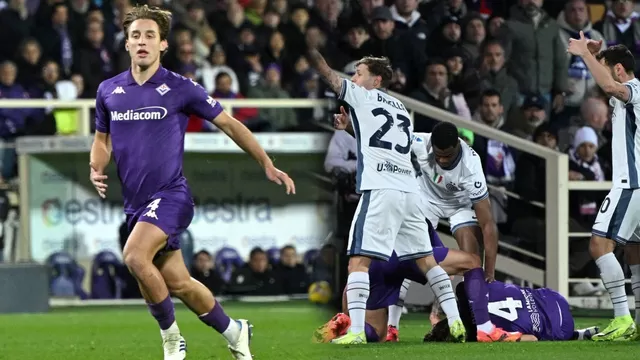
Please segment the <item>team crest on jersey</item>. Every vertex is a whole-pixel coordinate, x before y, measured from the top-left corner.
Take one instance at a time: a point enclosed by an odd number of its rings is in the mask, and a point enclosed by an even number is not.
[[[457,186],[457,185],[452,182],[448,182],[450,183],[447,183],[445,187],[446,187],[447,190],[453,192],[462,190]]]
[[[156,90],[161,96],[163,96],[171,90],[166,84],[163,84],[156,88]]]

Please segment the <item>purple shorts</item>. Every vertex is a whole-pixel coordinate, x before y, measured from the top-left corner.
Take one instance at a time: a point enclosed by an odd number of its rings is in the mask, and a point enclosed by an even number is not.
[[[194,215],[194,203],[190,193],[181,189],[179,190],[168,190],[159,192],[153,195],[149,201],[140,207],[132,214],[127,214],[126,220],[130,233],[138,222],[148,222],[160,228],[168,237],[166,247],[160,252],[179,250],[180,246],[179,236],[189,227]]]

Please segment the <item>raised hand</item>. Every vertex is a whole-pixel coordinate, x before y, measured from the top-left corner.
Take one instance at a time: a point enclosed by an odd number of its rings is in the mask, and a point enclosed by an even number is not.
[[[102,171],[97,170],[96,165],[90,162],[90,179],[93,185],[102,199],[106,198],[106,191],[108,187],[104,182],[108,177],[102,173]]]

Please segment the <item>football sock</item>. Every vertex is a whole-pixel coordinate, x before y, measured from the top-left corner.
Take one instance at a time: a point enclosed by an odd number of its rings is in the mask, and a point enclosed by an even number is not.
[[[159,324],[161,330],[167,330],[174,324],[175,320],[174,306],[169,295],[164,300],[159,303],[155,304],[147,304],[150,312]]]
[[[369,284],[369,276],[368,272],[352,272],[348,277],[346,286],[347,304],[351,321],[350,331],[353,333],[359,333],[365,331],[365,322],[366,306],[370,291]]]
[[[200,315],[199,318],[205,324],[212,327],[224,337],[230,343],[237,341],[240,331],[240,324],[236,321],[227,316],[222,307],[217,301],[210,312]]]
[[[488,309],[488,287],[484,277],[484,271],[480,268],[476,268],[468,271],[464,274],[464,287],[475,321],[477,325],[477,329],[486,333],[490,333],[493,329],[493,325],[490,320]]]
[[[601,278],[605,287],[609,293],[613,305],[615,317],[630,315],[627,296],[625,290],[625,279],[623,271],[618,261],[613,253],[608,253],[596,259],[596,263],[600,271]]]
[[[394,305],[389,306],[388,310],[389,314],[388,319],[388,324],[395,327],[399,329],[399,323],[402,313],[404,306],[404,301],[409,287],[412,281],[406,278],[403,282],[400,290],[398,302]]]
[[[630,265],[631,275],[631,285],[635,300],[635,320],[636,324],[640,324],[640,265]]]
[[[452,325],[456,320],[460,320],[459,312],[457,307],[457,303],[450,279],[447,273],[439,266],[435,266],[426,273],[427,279],[430,286],[435,295],[437,301],[446,315],[449,325]]]
[[[365,332],[367,343],[372,343],[379,342],[379,338],[378,335],[375,330],[369,323],[365,323]]]

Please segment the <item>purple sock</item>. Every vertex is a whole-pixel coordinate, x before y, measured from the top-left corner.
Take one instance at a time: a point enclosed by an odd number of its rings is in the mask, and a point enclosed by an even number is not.
[[[366,339],[368,343],[372,343],[379,342],[379,338],[377,333],[373,327],[368,323],[365,323],[365,331]]]
[[[466,272],[464,275],[464,286],[469,302],[471,309],[477,325],[480,325],[490,321],[488,309],[488,287],[484,277],[484,271],[480,268],[476,268]]]
[[[213,308],[209,313],[199,316],[200,320],[209,326],[213,327],[215,330],[221,334],[228,328],[231,320],[224,311],[221,305],[217,301]]]
[[[167,330],[175,321],[174,306],[169,295],[168,297],[159,303],[155,304],[147,304],[150,311],[152,315],[157,321],[162,331],[163,330]]]

